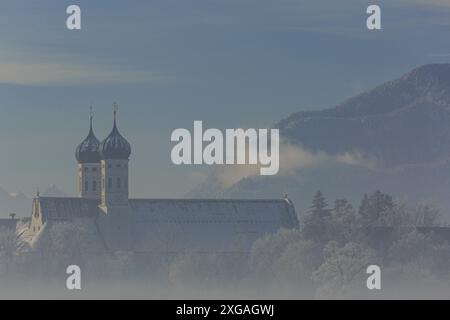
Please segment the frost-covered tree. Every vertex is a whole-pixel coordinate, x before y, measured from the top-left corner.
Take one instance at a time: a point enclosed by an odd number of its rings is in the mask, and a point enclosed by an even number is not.
[[[373,194],[369,196],[365,195],[362,201],[358,212],[362,220],[362,225],[366,227],[376,227],[395,226],[402,222],[402,216],[397,214],[400,212],[395,210],[396,205],[393,199],[390,195],[382,193],[381,191],[377,190]]]
[[[329,240],[334,240],[343,243],[355,241],[355,242],[359,242],[363,241],[364,237],[363,233],[361,229],[361,222],[358,217],[353,207],[347,200],[343,199],[336,199],[334,207],[332,210],[332,216],[336,225],[335,230],[335,238]]]
[[[414,282],[414,274],[424,279],[421,284],[427,282],[430,286],[440,278],[440,284],[445,283],[450,284],[450,246],[441,235],[435,233],[432,227],[438,225],[438,213],[433,207],[421,205],[410,206],[396,202],[391,196],[378,191],[370,195],[365,196],[357,213],[349,202],[344,199],[336,200],[332,209],[327,209],[326,200],[321,193],[315,195],[312,206],[303,222],[301,230],[280,230],[277,234],[267,235],[254,243],[251,254],[251,271],[260,282],[265,281],[276,285],[302,288],[311,287],[311,291],[315,291],[322,297],[334,297],[338,294],[350,294],[358,289],[367,292],[365,285],[366,276],[365,269],[369,264],[376,264],[382,267],[388,283],[394,283],[398,280]]]
[[[250,258],[250,265],[252,272],[257,279],[265,279],[274,277],[274,265],[281,256],[288,245],[302,240],[302,234],[297,230],[280,229],[277,233],[267,235],[264,237],[257,240],[252,247]]]
[[[15,231],[5,230],[0,230],[0,268],[7,274],[12,268],[14,260],[18,253],[21,243],[21,241]]]
[[[300,240],[287,245],[279,258],[274,264],[274,271],[276,280],[281,284],[285,286],[300,288],[303,290],[313,288],[312,275],[313,272],[321,262],[322,256],[321,247],[312,241]]]
[[[321,192],[318,190],[312,202],[312,206],[304,218],[303,223],[302,234],[305,239],[324,244],[332,240],[336,240],[339,236],[339,226],[336,220],[332,214],[330,209],[327,208],[327,201]]]
[[[422,227],[435,227],[440,225],[440,214],[438,210],[429,204],[419,204],[413,208],[412,207],[411,213],[412,221],[415,226]]]
[[[375,250],[362,244],[350,242],[341,248],[336,241],[331,241],[324,249],[324,262],[313,274],[313,278],[319,285],[317,292],[319,296],[325,297],[330,296],[335,297],[339,294],[346,293],[347,289],[362,288],[365,286],[366,273],[365,272],[368,265],[377,264],[378,260]]]
[[[334,208],[332,209],[332,213],[339,223],[351,225],[354,225],[356,222],[356,216],[355,211],[352,205],[345,199],[337,199],[335,202]]]
[[[439,241],[439,239],[434,239],[434,235],[433,232],[425,233],[421,232],[416,228],[405,228],[399,238],[390,246],[386,260],[392,265],[406,266],[421,261],[421,265],[427,265],[430,270],[430,272],[436,275],[445,277],[450,274],[450,245],[446,242]]]
[[[313,199],[311,208],[310,209],[311,213],[314,215],[320,216],[320,217],[329,215],[328,204],[326,199],[320,190],[318,190],[315,195]]]
[[[408,228],[403,230],[403,233],[400,238],[393,242],[389,249],[387,259],[392,263],[396,263],[405,264],[411,261],[416,260],[421,257],[423,258],[427,257],[432,254],[433,246],[428,235],[418,232],[417,228]]]

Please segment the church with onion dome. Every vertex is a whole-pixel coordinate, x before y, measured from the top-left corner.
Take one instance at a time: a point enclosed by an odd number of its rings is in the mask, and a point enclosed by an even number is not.
[[[67,223],[83,230],[87,250],[94,254],[101,252],[130,251],[137,253],[157,253],[163,250],[169,250],[174,253],[189,250],[195,250],[203,252],[226,252],[239,241],[240,250],[248,251],[255,240],[268,233],[273,233],[282,228],[295,228],[299,226],[293,203],[288,198],[272,199],[160,199],[156,198],[142,199],[129,198],[129,168],[132,151],[131,145],[120,132],[117,118],[118,107],[114,106],[112,130],[104,140],[100,141],[94,134],[92,112],[90,118],[88,136],[76,147],[75,156],[77,163],[78,195],[74,197],[44,197],[37,194],[33,201],[31,218],[27,232],[27,238],[31,247],[36,246],[44,234],[52,232],[58,224]]]

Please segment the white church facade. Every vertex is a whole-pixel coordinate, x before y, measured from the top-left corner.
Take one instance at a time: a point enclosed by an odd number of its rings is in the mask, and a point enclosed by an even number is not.
[[[273,233],[282,228],[298,228],[298,220],[292,203],[288,198],[274,199],[130,199],[129,194],[129,177],[128,172],[131,147],[128,141],[120,134],[117,124],[117,109],[115,109],[112,132],[101,143],[94,135],[91,115],[89,133],[76,149],[76,157],[78,164],[78,197],[44,197],[37,194],[33,201],[31,218],[27,234],[29,244],[37,243],[44,233],[51,232],[53,225],[63,222],[81,226],[85,232],[85,241],[89,243],[88,247],[92,252],[107,251],[155,252],[171,238],[171,251],[197,250],[203,252],[225,252],[238,242],[241,250],[248,251],[255,240],[268,233]]]

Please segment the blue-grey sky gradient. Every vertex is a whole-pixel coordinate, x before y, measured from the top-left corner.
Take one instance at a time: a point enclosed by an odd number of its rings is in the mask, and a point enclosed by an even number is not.
[[[176,127],[192,128],[193,120],[202,120],[206,126],[221,128],[250,127],[267,127],[296,111],[322,108],[332,106],[351,96],[398,76],[424,63],[450,62],[450,1],[405,0],[377,1],[382,7],[382,31],[370,32],[365,28],[366,8],[373,1],[349,0],[344,1],[244,0],[76,1],[44,0],[37,1],[3,0],[0,5],[0,147],[0,186],[9,191],[22,191],[31,196],[38,187],[43,188],[54,183],[70,195],[76,192],[74,147],[86,136],[88,129],[89,105],[93,105],[96,136],[101,140],[109,133],[112,123],[112,103],[116,100],[120,104],[119,129],[132,144],[131,171],[131,195],[137,197],[179,197],[201,180],[209,169],[198,167],[175,167],[170,160],[170,134]],[[71,4],[79,4],[82,10],[82,31],[68,31],[65,27],[65,8]]]

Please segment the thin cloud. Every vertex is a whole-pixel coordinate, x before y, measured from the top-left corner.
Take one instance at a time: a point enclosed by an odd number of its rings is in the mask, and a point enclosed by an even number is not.
[[[83,66],[49,63],[0,63],[0,83],[6,84],[27,85],[66,85],[89,84],[109,84],[132,83],[143,83],[163,80],[165,77],[145,72],[125,70],[115,70],[98,67]]]

